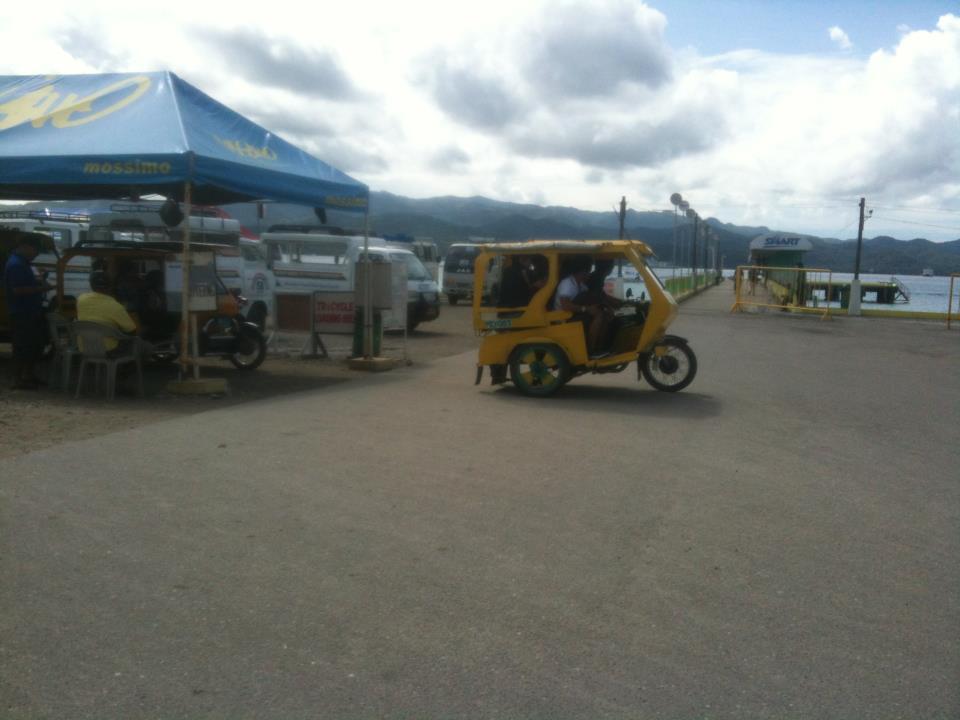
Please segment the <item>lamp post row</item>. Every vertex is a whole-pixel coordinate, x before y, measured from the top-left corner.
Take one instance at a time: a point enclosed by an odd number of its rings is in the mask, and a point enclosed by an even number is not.
[[[681,275],[688,266],[696,287],[696,273],[698,265],[705,272],[709,269],[716,269],[718,259],[718,237],[699,215],[679,193],[673,193],[670,197],[670,201],[674,208],[673,239],[674,269],[680,269]],[[685,235],[684,228],[692,226],[689,241],[689,246],[685,247]],[[692,221],[678,225],[678,214],[681,219]],[[709,258],[712,250],[713,257]]]

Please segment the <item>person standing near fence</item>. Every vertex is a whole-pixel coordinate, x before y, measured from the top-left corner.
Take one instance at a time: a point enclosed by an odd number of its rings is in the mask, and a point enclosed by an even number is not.
[[[798,306],[806,306],[806,296],[807,292],[806,283],[806,276],[804,266],[802,262],[798,262],[796,266],[797,270],[796,291],[796,297],[795,301]]]

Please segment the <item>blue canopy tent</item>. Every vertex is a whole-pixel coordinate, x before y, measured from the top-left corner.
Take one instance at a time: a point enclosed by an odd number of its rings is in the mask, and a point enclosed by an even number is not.
[[[221,104],[171,72],[59,76],[0,76],[0,199],[24,200],[137,198],[149,194],[158,194],[187,203],[218,204],[256,200],[270,200],[364,213],[368,211],[369,187],[301,150]],[[184,277],[184,334],[186,330],[188,278]],[[189,255],[189,222],[183,247],[185,256]],[[185,276],[190,264],[184,261]]]
[[[50,199],[123,198],[155,193],[183,200],[185,184],[190,183],[194,202],[213,204],[265,199],[365,213],[369,194],[367,186],[299,149],[213,99],[169,71],[152,73],[55,76],[0,76],[0,199]]]

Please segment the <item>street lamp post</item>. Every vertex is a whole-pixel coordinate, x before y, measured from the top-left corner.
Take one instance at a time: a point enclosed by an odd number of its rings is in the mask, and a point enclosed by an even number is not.
[[[673,206],[673,225],[672,246],[673,254],[672,271],[675,276],[677,268],[677,210],[683,199],[680,193],[673,193],[670,197],[670,201]]]
[[[688,245],[686,239],[686,232],[685,227],[687,225],[685,221],[681,228],[680,242],[681,252],[681,257],[680,262],[684,270],[687,268],[687,249]],[[690,208],[689,202],[685,200],[682,200],[678,205],[682,219],[687,218]],[[683,271],[680,275],[684,275]]]
[[[691,273],[693,280],[693,288],[695,289],[697,283],[696,276],[698,244],[699,224],[699,217],[695,210],[691,208],[687,212],[687,216],[693,220],[692,246],[691,253]]]

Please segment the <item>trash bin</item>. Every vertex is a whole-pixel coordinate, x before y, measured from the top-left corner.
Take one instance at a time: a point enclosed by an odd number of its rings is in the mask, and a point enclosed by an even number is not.
[[[354,327],[353,338],[352,357],[363,357],[364,353],[364,309],[357,306],[354,318]],[[382,328],[382,319],[380,311],[374,311],[372,319],[373,326],[372,351],[372,356],[379,356],[381,350]]]

